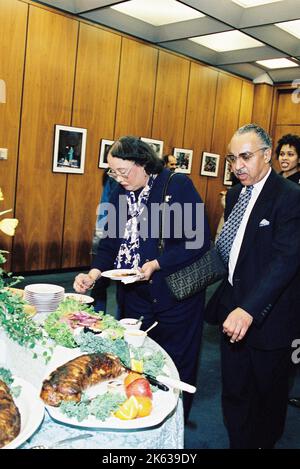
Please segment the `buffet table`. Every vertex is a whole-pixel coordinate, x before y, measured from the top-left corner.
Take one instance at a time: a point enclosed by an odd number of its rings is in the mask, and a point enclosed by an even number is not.
[[[129,429],[90,428],[79,424],[74,426],[52,419],[45,408],[45,415],[39,424],[31,433],[27,428],[28,437],[16,447],[27,449],[37,445],[53,445],[60,440],[86,433],[91,433],[92,437],[69,443],[61,447],[84,449],[98,448],[109,449],[128,449],[132,448],[149,449],[182,449],[184,442],[184,429],[182,400],[180,396],[174,408],[159,424],[145,428]],[[55,347],[53,357],[48,365],[41,366],[40,359],[28,359],[30,351],[26,351],[8,338],[4,331],[0,331],[0,365],[10,369],[15,376],[26,381],[35,387],[38,396],[42,381],[48,371],[53,370],[55,365],[68,361],[74,355],[74,350],[59,346]],[[165,352],[167,359],[167,363],[171,370],[171,376],[178,378],[178,374],[174,364],[169,356]],[[148,337],[147,342],[148,347],[163,350],[157,344]]]

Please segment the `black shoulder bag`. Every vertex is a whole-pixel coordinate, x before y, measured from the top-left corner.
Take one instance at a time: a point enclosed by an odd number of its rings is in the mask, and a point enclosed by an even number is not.
[[[183,300],[190,297],[214,283],[223,278],[227,275],[227,270],[213,243],[212,242],[210,249],[200,258],[189,265],[165,277],[169,289],[173,295],[178,300]],[[165,199],[170,180],[176,173],[172,173],[169,177],[164,188],[162,201],[164,205],[160,214],[159,239],[159,249],[161,255],[164,249],[164,238],[163,240],[164,227]]]

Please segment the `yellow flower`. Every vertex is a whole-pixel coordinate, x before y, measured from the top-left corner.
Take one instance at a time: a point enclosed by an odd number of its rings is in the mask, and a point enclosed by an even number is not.
[[[18,220],[13,218],[10,219],[6,218],[0,221],[0,230],[6,234],[10,236],[14,236],[15,232],[15,230],[18,224]]]

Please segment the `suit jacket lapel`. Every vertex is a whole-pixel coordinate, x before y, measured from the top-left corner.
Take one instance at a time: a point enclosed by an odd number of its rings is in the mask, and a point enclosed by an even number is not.
[[[265,214],[270,206],[274,203],[272,195],[274,194],[276,183],[277,174],[276,174],[273,169],[270,175],[264,185],[262,190],[259,195],[251,212],[245,231],[243,240],[238,258],[236,268],[238,266],[246,254],[249,248],[251,250],[252,243],[256,233],[259,228],[259,224],[262,219],[265,218]]]

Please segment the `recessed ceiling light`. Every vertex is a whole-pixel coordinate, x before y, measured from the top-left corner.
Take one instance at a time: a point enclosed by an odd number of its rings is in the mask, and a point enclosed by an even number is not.
[[[259,6],[266,4],[274,3],[283,0],[230,0],[233,2],[244,8],[247,8]]]
[[[272,59],[256,61],[256,63],[257,63],[267,68],[272,69],[278,69],[285,68],[298,67],[298,65],[294,62],[288,59],[284,58],[281,58],[277,59]]]
[[[205,15],[194,9],[182,4],[175,0],[132,0],[109,7],[120,12],[156,26],[159,26],[192,19],[204,17]]]
[[[293,21],[292,21],[277,23],[274,25],[282,29],[296,37],[300,39],[300,20],[295,20]]]
[[[225,32],[190,38],[190,40],[206,47],[214,50],[218,52],[232,51],[235,50],[264,46],[264,44],[239,31],[234,30]]]

